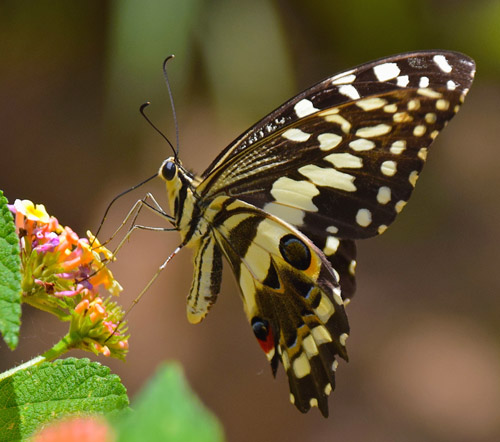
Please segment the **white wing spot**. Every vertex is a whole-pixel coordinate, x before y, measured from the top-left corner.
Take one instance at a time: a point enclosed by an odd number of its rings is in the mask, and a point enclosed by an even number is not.
[[[457,85],[453,80],[448,80],[447,83],[447,89],[450,90],[454,90],[456,89]]]
[[[361,98],[357,90],[353,85],[349,84],[346,85],[343,85],[339,87],[339,93],[348,97],[354,100]]]
[[[338,366],[338,361],[336,360],[334,360],[332,364],[332,371],[335,372]]]
[[[325,247],[323,249],[324,254],[328,256],[335,254],[338,248],[340,243],[339,239],[333,236],[328,236],[327,238]]]
[[[388,186],[383,186],[379,188],[377,195],[377,200],[380,204],[384,205],[388,203],[391,199],[391,190]]]
[[[352,70],[347,72],[346,72],[334,77],[333,77],[331,82],[333,85],[348,84],[352,83],[356,80],[356,75],[350,73],[354,72]]]
[[[390,152],[393,154],[399,155],[400,154],[406,149],[406,140],[398,140],[393,142],[390,148]]]
[[[422,76],[419,81],[419,87],[422,88],[427,88],[429,86],[430,82],[429,83],[429,78],[425,76]]]
[[[395,161],[387,160],[389,161],[384,161],[381,165],[381,171],[384,175],[389,176],[394,176],[397,170],[396,162]]]
[[[406,201],[400,200],[395,205],[395,209],[397,213],[400,213],[404,207],[407,203]]]
[[[357,101],[355,104],[359,107],[365,111],[369,111],[378,109],[386,105],[387,104],[387,100],[378,97],[374,97],[372,98],[368,98]]]
[[[436,64],[442,71],[446,73],[450,73],[452,70],[452,68],[448,61],[444,55],[436,55],[432,58]]]
[[[315,165],[306,165],[297,170],[309,179],[316,185],[330,187],[351,192],[358,190],[354,184],[355,177],[349,174],[338,171],[332,168],[322,168]],[[293,203],[291,204],[295,205],[297,204]]]
[[[424,161],[426,161],[428,150],[427,148],[423,147],[418,151],[418,157]],[[432,137],[432,134],[431,135]]]
[[[399,66],[395,63],[384,63],[374,67],[373,70],[375,75],[379,81],[384,82],[395,78],[399,75],[400,71]]]
[[[413,134],[414,136],[419,137],[425,134],[426,130],[426,126],[422,125],[418,125],[414,127]]]
[[[374,141],[365,139],[363,138],[359,138],[349,143],[349,147],[355,151],[365,151],[373,149],[376,145]]]
[[[390,125],[384,124],[377,124],[379,125],[366,127],[361,128],[356,131],[356,135],[360,137],[365,137],[369,138],[384,135],[390,132],[392,127]]]
[[[417,181],[419,176],[417,171],[412,171],[409,176],[409,181],[412,186],[415,187]]]
[[[444,111],[449,109],[450,103],[448,100],[444,99],[440,99],[436,101],[436,108],[437,110]]]
[[[367,209],[365,208],[361,208],[363,209],[359,209],[356,215],[356,220],[357,224],[363,227],[366,227],[370,225],[372,221],[372,216],[371,212]]]
[[[402,87],[406,87],[409,83],[409,77],[408,75],[404,75],[402,76],[398,76],[396,82],[397,82],[397,86]]]
[[[327,151],[337,147],[342,140],[342,136],[336,135],[338,134],[328,133],[324,133],[319,135],[318,136],[317,138],[320,143],[319,148],[324,151]]]
[[[287,139],[291,141],[298,142],[304,142],[308,140],[311,136],[311,134],[306,133],[299,129],[295,128],[291,128],[283,132],[282,136]]]
[[[349,153],[333,153],[323,158],[333,164],[334,167],[339,168],[363,168],[362,159],[356,156]]]
[[[298,118],[302,118],[309,115],[319,111],[319,109],[315,108],[313,104],[310,100],[306,99],[303,99],[298,102],[294,105],[294,110]]]

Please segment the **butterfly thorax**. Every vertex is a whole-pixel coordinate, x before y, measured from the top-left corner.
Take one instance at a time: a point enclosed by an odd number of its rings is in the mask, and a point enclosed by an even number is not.
[[[206,222],[202,222],[204,217],[202,215],[203,209],[199,203],[200,199],[196,194],[196,184],[197,180],[195,176],[184,168],[179,160],[171,156],[163,162],[159,170],[159,176],[165,180],[170,211],[175,219],[175,226],[181,234],[182,241],[185,245],[190,246],[206,233],[208,226]]]

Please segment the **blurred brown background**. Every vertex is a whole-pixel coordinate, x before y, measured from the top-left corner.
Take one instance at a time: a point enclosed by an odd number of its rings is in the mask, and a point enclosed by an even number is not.
[[[304,416],[288,403],[288,386],[281,368],[276,382],[245,318],[234,279],[227,271],[217,305],[201,325],[192,327],[185,318],[185,302],[192,272],[190,250],[183,251],[168,267],[129,317],[131,349],[126,363],[98,358],[119,374],[133,397],[164,359],[180,360],[194,389],[223,422],[228,441],[500,441],[500,325],[499,232],[500,1],[477,0],[299,1],[162,0],[147,1],[76,1],[0,2],[0,134],[2,166],[0,185],[9,199],[26,198],[45,204],[50,213],[82,235],[89,228],[95,231],[106,204],[116,194],[155,172],[170,149],[138,114],[139,104],[151,99],[150,117],[174,140],[172,117],[160,66],[166,54],[177,54],[169,69],[180,123],[181,156],[185,164],[200,173],[223,147],[246,128],[294,94],[326,76],[381,56],[417,49],[443,48],[463,51],[477,60],[478,74],[465,106],[436,142],[412,200],[393,227],[382,237],[359,243],[358,292],[348,309],[352,332],[348,343],[350,364],[341,363],[337,375],[337,389],[330,399],[331,418],[324,420],[316,409]],[[178,234],[141,232],[134,236],[111,269],[125,288],[121,301],[126,308],[178,242]],[[19,349],[12,353],[0,343],[2,371],[48,349],[66,330],[46,315],[25,307]],[[165,205],[163,184],[159,180],[115,206],[101,238],[108,236],[134,202],[149,190]],[[141,223],[162,226],[162,221],[144,213]]]

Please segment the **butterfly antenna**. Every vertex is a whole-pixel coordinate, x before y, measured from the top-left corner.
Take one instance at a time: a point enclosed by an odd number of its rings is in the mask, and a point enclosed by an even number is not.
[[[172,54],[165,59],[163,63],[163,73],[167,88],[171,104],[175,128],[176,138],[176,153],[175,157],[178,158],[179,148],[179,131],[178,124],[175,107],[174,103],[173,96],[169,80],[166,67],[168,61],[176,57]]]
[[[122,192],[113,198],[111,202],[108,205],[105,211],[98,228],[95,236],[94,239],[90,245],[92,248],[94,240],[98,237],[98,236],[107,217],[108,213],[111,208],[112,205],[120,198],[130,192],[136,189],[145,184],[151,180],[157,177],[158,175],[156,172],[155,174],[139,183],[139,184],[135,185],[128,189]]]
[[[177,158],[177,153],[175,149],[170,141],[160,130],[156,125],[152,123],[152,122],[147,115],[146,116],[145,109],[152,103],[148,102],[145,103],[141,105],[139,110],[141,114],[144,118],[150,125],[163,139],[167,141],[167,142],[171,148],[174,154],[175,158]]]

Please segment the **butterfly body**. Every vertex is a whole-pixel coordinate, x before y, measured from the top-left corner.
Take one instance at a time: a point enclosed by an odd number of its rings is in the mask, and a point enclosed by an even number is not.
[[[194,276],[187,303],[188,320],[199,323],[216,300],[220,288],[223,256],[230,265],[238,283],[248,321],[275,374],[280,360],[288,376],[292,401],[302,413],[317,405],[325,417],[328,413],[327,397],[334,388],[337,357],[347,360],[346,344],[349,328],[344,306],[355,292],[355,240],[371,237],[383,232],[408,201],[427,156],[427,149],[439,132],[458,110],[472,82],[475,67],[471,59],[461,54],[445,51],[422,51],[385,58],[328,78],[290,100],[250,129],[225,149],[201,176],[194,176],[184,168],[176,156],[166,159],[158,173],[166,181],[169,204],[184,245],[194,248]]]

